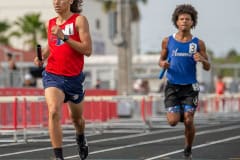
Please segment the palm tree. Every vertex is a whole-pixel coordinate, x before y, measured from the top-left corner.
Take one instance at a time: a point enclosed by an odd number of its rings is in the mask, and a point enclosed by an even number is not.
[[[10,27],[10,24],[6,21],[0,21],[0,44],[7,45],[9,45],[9,38],[7,37],[10,37],[6,35],[6,30],[7,32]]]
[[[132,16],[131,17],[132,22],[139,21],[140,19],[140,12],[137,4],[138,2],[139,1],[140,1],[145,4],[147,3],[147,0],[132,0],[130,1],[131,13]],[[116,3],[118,2],[110,0],[106,1],[100,0],[96,0],[103,3],[103,9],[107,12],[111,11],[115,11],[116,9]]]
[[[40,13],[31,13],[27,14],[22,17],[18,17],[18,18],[14,23],[18,28],[17,30],[12,32],[11,35],[19,37],[26,37],[26,40],[23,42],[28,45],[29,45],[30,49],[34,49],[36,47],[38,40],[42,39],[46,39],[45,25],[44,24],[40,19]]]

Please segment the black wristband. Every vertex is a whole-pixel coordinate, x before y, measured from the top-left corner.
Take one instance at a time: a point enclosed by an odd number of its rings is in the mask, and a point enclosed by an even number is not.
[[[64,35],[64,38],[62,39],[65,43],[68,39],[69,41],[69,36],[68,35]]]

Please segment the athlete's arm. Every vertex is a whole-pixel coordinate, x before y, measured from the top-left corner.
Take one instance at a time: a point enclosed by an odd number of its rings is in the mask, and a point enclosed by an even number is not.
[[[76,22],[76,29],[78,30],[81,42],[73,41],[70,38],[67,42],[68,44],[80,53],[81,53],[87,56],[90,56],[92,52],[92,43],[89,29],[89,25],[86,17],[81,15],[77,17]]]
[[[205,43],[201,40],[199,40],[199,53],[198,51],[195,55],[194,53],[194,60],[198,62],[202,62],[203,66],[203,69],[206,70],[210,70],[211,65],[210,64],[208,60],[208,55],[207,57]]]
[[[169,67],[169,63],[167,62],[168,50],[167,52],[168,37],[167,37],[163,39],[162,44],[162,49],[160,53],[159,66],[166,69],[167,68]]]

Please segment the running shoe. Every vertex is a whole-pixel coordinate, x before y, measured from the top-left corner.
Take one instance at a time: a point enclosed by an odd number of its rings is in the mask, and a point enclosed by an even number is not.
[[[79,155],[81,160],[85,160],[87,158],[88,154],[88,149],[89,147],[88,146],[87,139],[84,137],[83,141],[81,141],[77,139],[76,140],[77,142]]]
[[[185,159],[189,159],[188,160],[192,159],[192,154],[191,147],[186,147],[184,150],[184,155]]]

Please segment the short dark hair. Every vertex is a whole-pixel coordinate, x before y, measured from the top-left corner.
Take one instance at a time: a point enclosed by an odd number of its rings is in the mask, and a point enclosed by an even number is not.
[[[81,8],[83,0],[73,0],[73,2],[70,7],[71,12],[76,13],[81,13],[82,12],[82,8]]]
[[[189,14],[191,16],[193,23],[192,27],[190,28],[194,28],[195,27],[197,23],[198,13],[192,5],[188,4],[180,4],[182,5],[178,5],[172,15],[172,21],[175,27],[178,28],[177,24],[176,23],[178,19],[179,15],[184,14]]]

